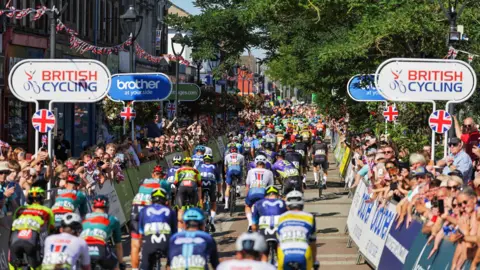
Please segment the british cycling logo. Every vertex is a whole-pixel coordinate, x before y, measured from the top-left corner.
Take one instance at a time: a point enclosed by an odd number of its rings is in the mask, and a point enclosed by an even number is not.
[[[403,70],[397,70],[391,69],[390,71],[393,76],[392,80],[389,84],[390,89],[393,91],[398,91],[404,94],[408,91],[411,92],[455,92],[459,93],[463,91],[463,71],[441,70],[422,70],[410,69],[402,76]],[[404,79],[406,79],[406,83],[404,83]]]
[[[37,70],[24,70],[27,80],[24,82],[23,87],[26,92],[32,91],[36,94],[43,92],[97,92],[97,80],[98,76],[97,71],[81,70],[67,70],[63,71],[57,70],[43,70],[39,78],[35,75]]]
[[[391,68],[391,72],[393,75],[393,81],[389,84],[391,90],[396,90],[398,89],[401,93],[405,93],[406,92],[406,88],[402,80],[400,80],[400,76],[403,70],[392,70]]]

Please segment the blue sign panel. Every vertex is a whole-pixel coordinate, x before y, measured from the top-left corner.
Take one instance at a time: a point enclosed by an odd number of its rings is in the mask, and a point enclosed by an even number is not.
[[[375,79],[373,74],[368,75],[357,75],[351,78],[349,82],[347,87],[347,91],[349,95],[353,100],[365,102],[374,101],[385,101],[384,97],[380,95],[379,91],[375,88]]]
[[[112,76],[112,83],[108,94],[113,100],[122,101],[157,101],[166,99],[170,94],[172,90],[172,84],[168,76],[162,73],[133,73],[129,74],[116,74]]]

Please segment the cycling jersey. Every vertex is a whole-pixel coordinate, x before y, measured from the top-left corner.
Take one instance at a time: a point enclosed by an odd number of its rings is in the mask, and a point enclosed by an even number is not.
[[[295,142],[294,150],[302,156],[302,158],[305,158],[307,156],[308,152],[308,145],[306,143],[302,142],[297,142],[296,144]]]
[[[249,188],[249,190],[245,200],[247,205],[251,207],[257,200],[263,199],[265,195],[265,191],[266,187],[274,184],[273,173],[269,170],[262,168],[254,168],[249,171],[246,180],[246,184]]]
[[[327,144],[323,143],[314,143],[312,147],[312,154],[315,156],[326,156],[328,152],[328,148]]]
[[[192,157],[192,161],[194,162],[194,166],[192,166],[196,169],[198,169],[201,164],[203,164],[203,161],[204,155],[194,154]]]
[[[252,147],[255,149],[260,149],[262,146],[263,140],[264,142],[263,138],[255,138],[252,142]]]
[[[222,262],[216,269],[217,270],[276,270],[276,268],[272,265],[268,263],[260,261],[248,260],[249,259],[242,260],[238,260],[235,259],[231,260],[227,260]]]
[[[287,211],[279,217],[277,232],[277,238],[279,242],[278,253],[278,269],[288,269],[287,266],[289,262],[293,262],[297,263],[301,266],[300,269],[312,269],[313,265],[313,261],[312,256],[317,255],[312,253],[312,251],[309,245],[316,242],[316,230],[315,217],[310,213],[302,211]]]
[[[255,161],[253,161],[248,164],[248,168],[246,169],[250,170],[256,168],[256,166]],[[265,168],[269,170],[273,169],[272,168],[272,167],[271,163],[267,161],[265,165]]]
[[[148,178],[150,179],[144,179],[140,184],[140,186],[138,192],[133,199],[132,204],[133,205],[140,205],[142,206],[151,204],[151,192],[155,189],[162,187],[161,183],[162,179]]]
[[[174,183],[177,187],[178,185],[191,186],[196,185],[196,187],[202,186],[201,185],[201,179],[199,171],[197,169],[190,167],[183,167],[179,169],[178,169],[175,175],[175,178]]]
[[[169,243],[168,264],[172,270],[197,269],[209,269],[208,264],[209,260],[214,269],[219,265],[219,259],[216,242],[214,240],[211,235],[202,231],[184,231],[175,234],[171,237]]]
[[[221,178],[219,173],[215,164],[202,164],[198,169],[201,176],[202,184],[203,185],[208,182],[215,185],[215,184],[220,183],[221,183]]]
[[[259,226],[260,231],[267,237],[265,238],[275,237],[275,233],[278,223],[279,216],[287,211],[286,205],[284,201],[280,199],[263,199],[256,202],[253,209],[252,218],[252,223]]]
[[[226,150],[225,154],[228,154],[229,153],[229,149],[232,147],[236,147],[237,149],[237,153],[238,153],[242,154],[244,150],[243,147],[243,145],[239,143],[229,143],[226,148]]]
[[[61,234],[52,235],[46,238],[44,248],[44,256],[42,264],[42,270],[66,269],[77,270],[79,265],[83,266],[90,265],[90,259],[88,245],[82,238],[66,233],[59,233]]]
[[[277,153],[273,151],[269,150],[264,150],[262,151],[263,153],[266,157],[269,162],[273,164],[276,159]]]
[[[106,245],[108,240],[113,236],[113,240],[115,244],[121,243],[122,237],[120,228],[120,224],[118,220],[115,216],[109,215],[105,213],[100,213],[94,212],[88,214],[82,224],[83,228],[80,238],[84,239],[88,245]]]
[[[167,176],[167,179],[170,184],[173,184],[174,183],[175,175],[176,171],[181,167],[177,165],[175,165],[171,168],[169,168]]]
[[[274,143],[275,145],[276,141],[276,136],[273,134],[266,134],[264,138],[267,143]]]
[[[201,187],[202,183],[201,177],[199,171],[194,168],[190,167],[183,167],[176,171],[174,184],[178,187],[176,195],[176,206],[180,208],[189,205],[196,205],[201,198],[198,198],[198,188]]]
[[[287,160],[294,164],[297,169],[300,169],[300,165],[302,164],[302,156],[298,153],[294,151],[287,151],[285,154],[285,160]]]
[[[51,209],[45,206],[38,204],[30,204],[28,205],[20,206],[15,212],[13,216],[12,231],[31,230],[38,232],[45,231],[50,231],[54,229],[55,223],[54,215]]]
[[[294,164],[287,160],[277,160],[272,167],[272,171],[274,172],[275,176],[279,176],[285,179],[286,178],[293,176],[298,176],[299,172],[297,168],[296,168]]]
[[[252,146],[253,138],[247,137],[243,140],[243,147],[245,152],[249,151],[250,150]]]
[[[55,216],[55,222],[60,223],[64,214],[76,212],[78,210],[81,216],[85,216],[88,212],[87,202],[86,197],[84,193],[80,191],[67,189],[59,189],[54,205],[52,207],[52,211]]]

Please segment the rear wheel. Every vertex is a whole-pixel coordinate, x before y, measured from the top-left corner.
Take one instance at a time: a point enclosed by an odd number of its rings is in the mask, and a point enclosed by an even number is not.
[[[230,197],[229,206],[230,216],[233,216],[234,210],[235,212],[236,196],[236,187],[238,182],[236,176],[233,176],[232,183],[230,190]]]
[[[319,179],[318,186],[319,194],[319,198],[323,197],[322,196],[323,190],[323,170],[324,169],[320,168],[319,173]]]
[[[277,259],[276,242],[272,241],[270,241],[268,242],[269,248],[269,257],[268,259],[270,264],[273,264],[271,265],[276,266]]]

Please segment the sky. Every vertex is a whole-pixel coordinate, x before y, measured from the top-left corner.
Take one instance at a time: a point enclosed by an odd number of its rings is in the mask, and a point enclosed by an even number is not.
[[[172,3],[183,9],[189,13],[193,15],[196,15],[202,12],[199,9],[193,5],[193,1],[189,0],[170,0]],[[255,57],[263,58],[265,57],[265,53],[263,50],[259,49],[254,49],[253,48],[252,53]],[[246,52],[245,50],[244,55],[248,55],[248,54],[247,50]]]

